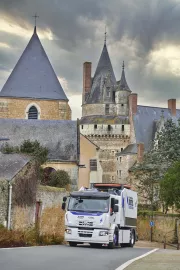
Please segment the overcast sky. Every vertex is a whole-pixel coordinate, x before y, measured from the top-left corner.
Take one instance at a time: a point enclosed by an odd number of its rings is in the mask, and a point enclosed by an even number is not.
[[[83,62],[87,61],[91,61],[93,66],[93,75],[101,53],[104,41],[104,32],[105,24],[107,27],[107,45],[111,60],[117,80],[120,80],[122,61],[124,60],[127,81],[132,91],[138,93],[138,104],[145,105],[162,106],[167,107],[167,100],[170,98],[176,98],[178,102],[177,106],[180,108],[180,0],[50,0],[0,0],[0,90],[20,57],[28,42],[32,34],[34,25],[34,20],[32,17],[36,11],[39,16],[37,23],[39,36],[46,52],[69,99],[73,114],[73,120],[81,116],[82,69]]]

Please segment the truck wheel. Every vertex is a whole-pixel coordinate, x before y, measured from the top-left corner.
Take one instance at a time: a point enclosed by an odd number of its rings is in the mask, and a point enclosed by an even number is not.
[[[72,247],[76,247],[77,245],[77,243],[75,242],[69,242],[69,245]]]
[[[133,247],[135,243],[135,231],[133,230],[131,231],[130,242],[128,246],[130,247]]]
[[[113,242],[111,242],[108,244],[108,248],[111,249],[116,248],[114,247],[118,246],[118,230],[119,229],[115,228],[113,236]]]

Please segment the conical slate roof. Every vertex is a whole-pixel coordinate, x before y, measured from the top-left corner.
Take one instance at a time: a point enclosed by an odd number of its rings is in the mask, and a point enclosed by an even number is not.
[[[58,79],[45,52],[43,47],[36,32],[36,26],[34,32],[27,46],[22,55],[1,91],[0,93],[0,97],[6,97],[29,98],[43,99],[58,100],[68,100]]]
[[[105,43],[99,60],[95,73],[92,84],[92,86],[89,98],[88,97],[87,103],[98,103],[102,102],[102,90],[105,79],[106,81],[107,76],[110,76],[112,85],[116,85],[116,80],[112,66],[107,48],[106,43]]]
[[[120,86],[118,87],[120,90],[124,90],[131,91],[128,85],[126,80],[124,68],[125,68],[124,63],[123,61],[122,71],[121,78],[118,84]]]

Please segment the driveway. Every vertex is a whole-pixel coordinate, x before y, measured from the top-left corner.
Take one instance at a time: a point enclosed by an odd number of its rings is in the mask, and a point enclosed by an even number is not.
[[[151,250],[152,249],[140,248],[117,248],[113,250],[110,250],[106,248],[91,248],[88,246],[71,247],[67,246],[48,246],[46,247],[38,247],[22,248],[4,249],[0,249],[0,270],[93,270],[114,270],[122,264],[127,261],[131,259],[141,255]]]

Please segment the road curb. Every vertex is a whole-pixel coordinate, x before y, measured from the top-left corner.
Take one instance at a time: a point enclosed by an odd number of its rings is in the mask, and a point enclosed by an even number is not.
[[[157,249],[154,249],[140,256],[130,260],[123,264],[114,270],[123,270],[128,266],[134,262],[151,254],[157,251],[158,249],[159,251],[158,247]]]

